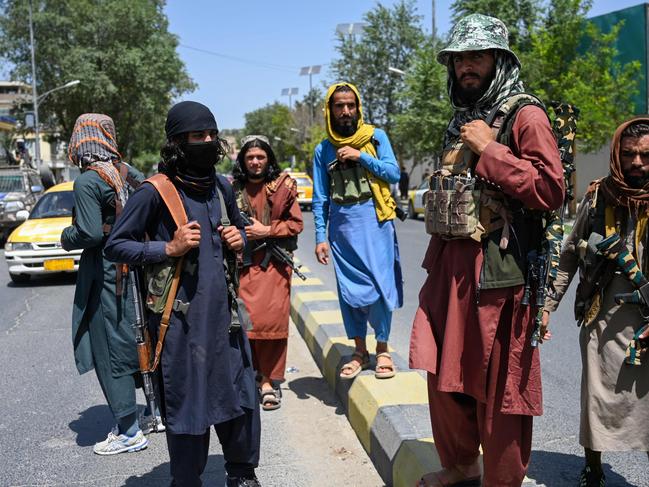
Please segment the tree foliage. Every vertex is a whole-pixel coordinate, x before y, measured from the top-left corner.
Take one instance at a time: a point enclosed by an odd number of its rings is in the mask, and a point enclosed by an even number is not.
[[[395,137],[402,142],[403,154],[414,159],[415,164],[429,162],[432,157],[440,151],[445,130],[452,113],[447,94],[447,69],[436,61],[436,54],[440,48],[440,43],[432,39],[428,39],[416,53],[405,81],[405,88],[401,96],[406,104],[406,110],[396,117]]]
[[[389,67],[405,70],[409,68],[414,53],[424,40],[424,35],[421,28],[421,16],[417,15],[413,0],[402,0],[389,9],[379,3],[375,8],[364,15],[365,28],[362,36],[338,34],[337,50],[340,57],[332,62],[332,73],[337,80],[349,81],[357,86],[360,92],[366,121],[381,126],[391,137],[396,118],[405,108],[405,101],[400,95],[404,88],[404,81],[401,76],[390,71]],[[392,140],[395,149],[399,152],[398,141]]]
[[[524,71],[527,88],[547,103],[554,100],[570,102],[580,108],[580,120],[578,126],[578,142],[580,149],[586,152],[595,151],[607,143],[618,125],[633,114],[634,108],[633,96],[637,93],[640,65],[636,62],[622,65],[614,59],[617,53],[614,45],[622,26],[618,25],[605,35],[594,25],[584,19],[590,4],[579,0],[552,0],[546,21],[531,37],[531,49],[522,56],[523,65],[529,68]]]
[[[291,155],[296,155],[295,139],[294,132],[290,130],[293,125],[293,118],[289,107],[279,102],[274,102],[256,110],[245,114],[245,122],[244,135],[249,135],[253,134],[264,135],[269,139],[278,161],[287,161]]]
[[[38,109],[42,122],[51,122],[62,129],[61,137],[65,139],[69,137],[77,116],[85,112],[101,112],[110,115],[115,121],[120,149],[126,155],[132,157],[157,151],[163,142],[165,117],[173,99],[195,87],[176,51],[178,39],[168,31],[168,22],[163,10],[165,2],[161,0],[33,0],[33,19],[36,55],[37,88],[40,94],[76,79],[82,81],[78,86],[52,93]],[[13,65],[12,78],[20,80],[31,80],[31,66],[28,15],[28,2],[24,0],[0,0],[0,56]]]

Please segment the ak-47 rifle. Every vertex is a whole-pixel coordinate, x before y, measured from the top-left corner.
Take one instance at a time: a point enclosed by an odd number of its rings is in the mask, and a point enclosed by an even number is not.
[[[143,389],[148,408],[151,413],[149,419],[150,424],[146,425],[142,424],[140,426],[143,430],[148,429],[154,431],[158,431],[158,424],[156,419],[156,415],[158,410],[153,382],[153,375],[154,371],[151,369],[152,349],[150,337],[145,319],[145,314],[139,282],[139,277],[137,269],[133,266],[129,266],[129,275],[133,297],[135,312],[135,322],[133,325],[138,354],[139,367],[143,382]]]
[[[300,270],[301,265],[296,265],[290,253],[278,245],[272,240],[266,239],[251,248],[250,252],[251,254],[259,250],[266,249],[266,253],[260,265],[263,270],[266,270],[272,257],[280,262],[289,266],[297,276],[303,280],[308,279]],[[245,225],[248,226],[252,225],[250,217],[247,213],[242,211],[241,215]]]
[[[537,347],[541,343],[544,332],[542,325],[542,319],[545,296],[557,275],[564,232],[564,215],[569,201],[574,200],[574,189],[572,183],[572,175],[575,171],[574,156],[579,109],[573,105],[566,103],[552,102],[551,105],[555,115],[552,128],[556,138],[563,169],[565,194],[564,202],[561,208],[550,213],[545,216],[545,239],[540,252],[533,250],[528,255],[528,276],[535,280],[531,283],[526,281],[527,305],[530,301],[530,292],[532,285],[536,283],[536,295],[534,300],[536,308],[535,325],[530,342],[532,347]]]

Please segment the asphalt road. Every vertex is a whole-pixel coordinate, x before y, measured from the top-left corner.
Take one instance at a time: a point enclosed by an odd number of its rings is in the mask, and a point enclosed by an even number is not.
[[[583,467],[583,450],[578,442],[579,426],[581,363],[578,342],[578,331],[573,316],[572,308],[574,300],[575,281],[558,309],[552,316],[553,339],[542,346],[543,386],[545,415],[535,419],[532,458],[528,476],[549,487],[577,486],[580,471]],[[417,308],[419,290],[425,279],[425,271],[420,267],[428,242],[423,220],[396,221],[404,281],[405,306],[394,313],[390,343],[404,358],[408,358],[408,346],[413,317]],[[649,487],[649,462],[646,454],[640,452],[604,453],[604,467],[608,487],[628,486]],[[298,257],[335,292],[336,286],[333,265],[324,266],[317,263],[314,253],[314,229],[312,213],[304,212],[305,228],[299,239]],[[646,429],[649,425],[638,425]]]
[[[0,250],[0,487],[54,486],[125,487],[165,487],[170,483],[168,456],[164,434],[149,435],[150,446],[142,452],[103,457],[92,454],[93,443],[104,439],[113,424],[94,372],[79,376],[75,367],[70,334],[70,324],[75,276],[46,278],[17,287],[10,282],[3,254]],[[262,441],[260,466],[257,473],[264,487],[326,487],[344,485],[375,487],[383,484],[344,415],[344,410],[321,375],[296,329],[291,326],[287,366],[294,367],[283,386],[283,405],[278,411],[262,412]],[[212,434],[209,459],[203,478],[205,487],[222,487],[224,475],[222,454],[216,435]],[[143,409],[143,396],[139,393],[138,402]]]

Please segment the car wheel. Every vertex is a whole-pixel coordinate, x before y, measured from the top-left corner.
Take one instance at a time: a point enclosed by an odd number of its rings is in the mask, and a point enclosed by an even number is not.
[[[30,275],[26,274],[13,274],[9,273],[10,277],[12,281],[13,282],[17,284],[23,284],[29,282],[30,278]]]
[[[408,217],[412,219],[417,219],[417,215],[414,208],[412,201],[411,200],[408,204]]]

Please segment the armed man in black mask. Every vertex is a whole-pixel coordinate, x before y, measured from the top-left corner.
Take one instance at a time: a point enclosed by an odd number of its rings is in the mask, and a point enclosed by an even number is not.
[[[259,461],[260,421],[249,345],[245,332],[233,323],[227,286],[230,282],[223,264],[227,248],[236,251],[242,249],[245,237],[244,226],[230,185],[225,178],[216,174],[214,166],[225,152],[214,117],[208,108],[199,103],[187,101],[176,105],[169,111],[165,128],[168,143],[161,150],[162,162],[159,169],[166,177],[157,174],[133,194],[114,228],[105,250],[110,260],[147,266],[148,270],[160,264],[180,265],[179,281],[158,368],[163,417],[165,421],[173,487],[200,486],[202,473],[207,462],[211,425],[215,429],[223,448],[228,487],[258,487],[254,471]],[[161,180],[171,192],[180,196],[187,223],[176,224],[170,200],[159,185]],[[165,313],[151,313],[149,323],[153,337],[162,336]],[[156,300],[154,285],[147,278],[147,306]],[[233,223],[229,227],[223,217]]]

